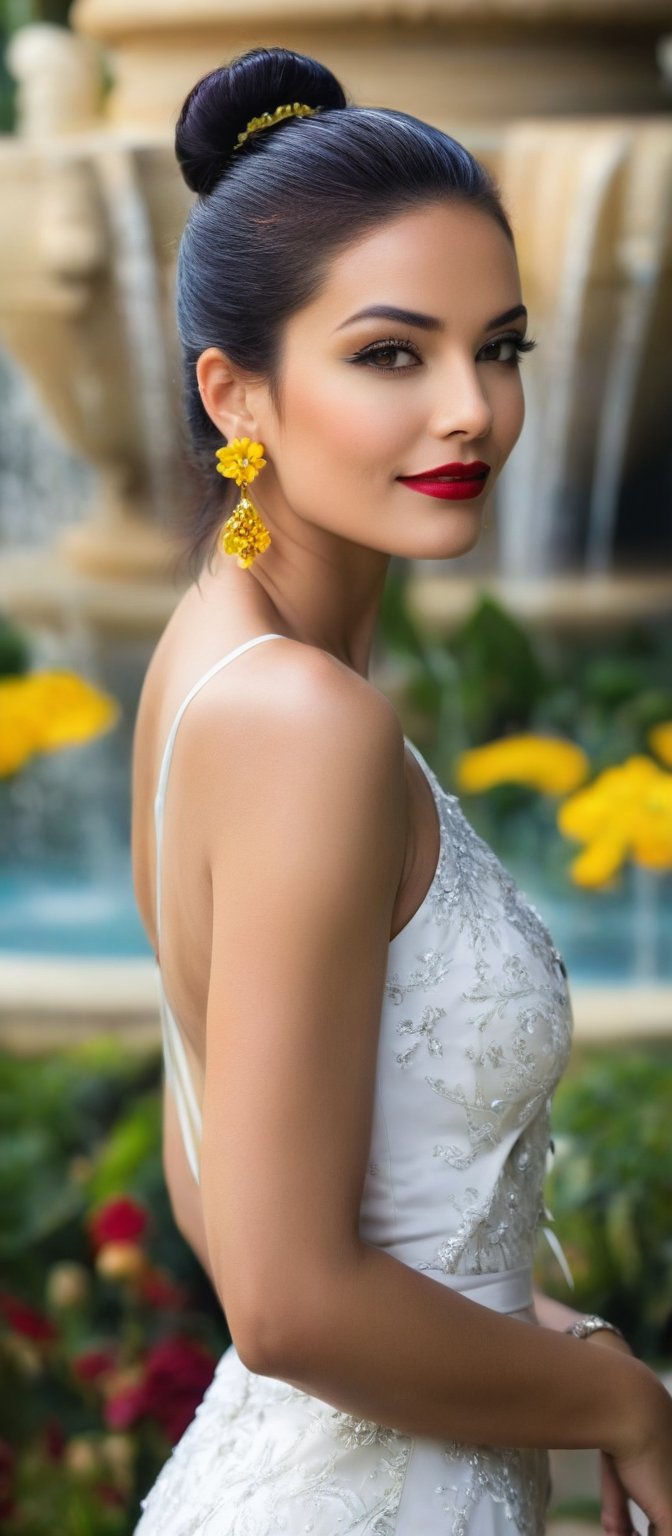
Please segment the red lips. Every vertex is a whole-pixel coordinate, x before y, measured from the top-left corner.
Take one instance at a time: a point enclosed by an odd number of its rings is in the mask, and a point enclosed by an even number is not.
[[[423,479],[434,479],[438,476],[447,475],[452,477],[470,480],[489,473],[490,466],[482,461],[471,461],[467,463],[453,462],[413,475],[398,478],[418,480]]]
[[[482,461],[472,461],[467,463],[457,462],[443,465],[437,469],[425,471],[415,476],[398,476],[399,483],[412,490],[416,493],[444,500],[460,501],[476,499],[484,495],[486,483],[491,467]]]

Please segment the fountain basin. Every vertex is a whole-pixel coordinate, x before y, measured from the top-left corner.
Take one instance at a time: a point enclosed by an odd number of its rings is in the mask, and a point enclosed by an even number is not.
[[[129,855],[120,850],[119,855],[85,876],[62,863],[43,868],[5,867],[0,876],[0,1047],[23,1051],[49,1049],[87,1039],[94,1031],[113,1031],[140,1048],[161,1041],[154,958],[134,902]],[[656,912],[655,974],[640,977],[633,973],[633,909],[626,895],[608,906],[601,897],[572,892],[551,898],[526,878],[523,888],[549,927],[568,967],[577,1041],[604,1041],[620,1038],[640,1039],[672,1034],[672,955],[663,943],[663,933],[672,927],[672,891],[669,886]]]

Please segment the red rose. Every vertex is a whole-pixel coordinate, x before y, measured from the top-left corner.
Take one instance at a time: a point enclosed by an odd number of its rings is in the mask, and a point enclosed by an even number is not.
[[[92,1243],[95,1251],[109,1243],[135,1243],[145,1232],[148,1222],[148,1212],[138,1203],[129,1197],[121,1197],[107,1202],[97,1210],[89,1215],[87,1223]]]
[[[139,1278],[135,1288],[135,1293],[141,1300],[154,1307],[176,1309],[184,1307],[188,1298],[188,1292],[186,1287],[174,1281],[172,1277],[162,1270],[149,1267]]]
[[[198,1341],[177,1338],[163,1341],[152,1348],[147,1355],[146,1393],[147,1411],[161,1427],[172,1444],[176,1443],[193,1417],[196,1409],[213,1377],[216,1360]]]
[[[9,1519],[15,1512],[14,1490],[15,1456],[9,1444],[3,1440],[0,1440],[0,1519]]]
[[[117,1361],[116,1351],[110,1347],[106,1348],[102,1347],[88,1350],[83,1352],[74,1358],[72,1365],[73,1372],[78,1379],[85,1382],[94,1382],[107,1372],[115,1368]]]
[[[121,1491],[110,1482],[99,1482],[96,1486],[96,1492],[102,1503],[108,1506],[117,1507],[124,1507],[126,1502],[125,1498]]]
[[[142,1416],[148,1412],[146,1393],[146,1383],[142,1381],[136,1385],[130,1385],[122,1388],[108,1398],[104,1408],[104,1420],[107,1427],[112,1430],[124,1430],[132,1426]]]
[[[166,1340],[152,1347],[145,1356],[143,1380],[123,1387],[107,1400],[104,1412],[106,1427],[116,1430],[127,1429],[143,1416],[151,1417],[163,1430],[171,1444],[175,1444],[184,1432],[213,1377],[216,1361],[198,1341],[176,1338]]]
[[[0,1311],[13,1331],[31,1339],[40,1341],[54,1339],[59,1334],[56,1325],[42,1313],[6,1292],[1,1292],[0,1297]]]
[[[44,1423],[42,1434],[42,1441],[45,1453],[48,1459],[57,1462],[62,1460],[66,1441],[63,1427],[59,1420],[53,1416]]]

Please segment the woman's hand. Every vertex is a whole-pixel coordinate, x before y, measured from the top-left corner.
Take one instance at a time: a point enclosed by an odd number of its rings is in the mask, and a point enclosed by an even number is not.
[[[626,1443],[612,1453],[600,1449],[601,1515],[602,1528],[612,1536],[640,1536],[628,1510],[628,1500],[642,1516],[641,1530],[652,1536],[672,1536],[672,1400],[657,1376],[638,1358],[625,1340],[610,1330],[597,1330],[582,1341],[585,1348],[614,1349],[628,1354],[638,1363],[638,1373],[632,1382],[637,1391],[636,1401],[623,1403],[622,1426],[626,1433],[619,1438]],[[533,1297],[538,1320],[542,1326],[564,1330],[585,1315],[533,1288]],[[638,1376],[641,1365],[643,1379]]]
[[[601,1524],[604,1530],[612,1536],[637,1536],[628,1508],[628,1496],[619,1477],[613,1458],[606,1452],[599,1451],[600,1462]],[[624,1339],[608,1330],[597,1330],[586,1338],[585,1344],[597,1344],[633,1355],[632,1349]]]
[[[604,1531],[613,1536],[637,1536],[636,1529],[633,1525],[628,1506],[628,1497],[619,1477],[612,1458],[608,1453],[600,1450],[600,1483],[601,1505],[600,1521]]]

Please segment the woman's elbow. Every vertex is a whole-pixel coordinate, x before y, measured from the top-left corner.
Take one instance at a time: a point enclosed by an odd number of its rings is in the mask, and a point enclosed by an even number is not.
[[[283,1378],[300,1374],[301,1365],[311,1353],[314,1330],[308,1326],[309,1309],[305,1304],[302,1294],[297,1285],[276,1283],[273,1292],[266,1286],[261,1299],[254,1299],[254,1286],[248,1286],[246,1296],[233,1302],[230,1285],[224,1288],[215,1280],[215,1287],[226,1315],[229,1329],[237,1353],[243,1364],[253,1373]],[[287,1305],[282,1304],[282,1290],[287,1294]],[[228,1297],[228,1305],[224,1302],[225,1293]]]

